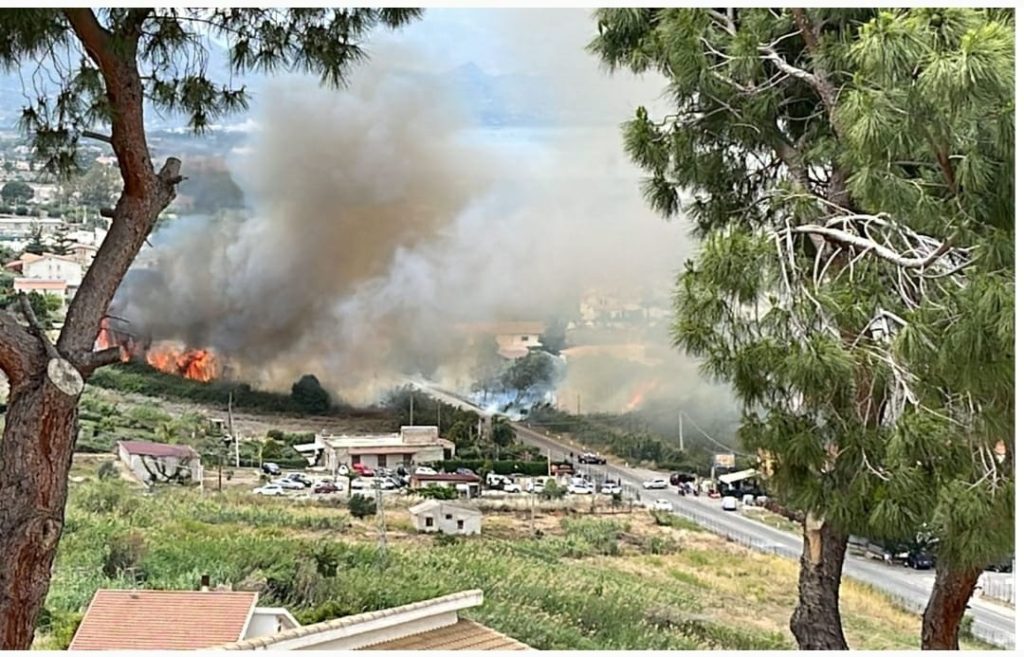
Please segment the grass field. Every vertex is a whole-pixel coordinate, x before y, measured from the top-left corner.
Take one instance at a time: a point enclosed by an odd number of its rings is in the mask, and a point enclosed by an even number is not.
[[[204,573],[215,583],[261,592],[261,604],[287,606],[303,623],[398,605],[471,588],[483,589],[485,604],[467,615],[539,649],[786,649],[795,647],[786,625],[795,600],[796,564],[778,557],[754,553],[681,523],[659,522],[645,511],[590,514],[586,503],[571,511],[558,503],[539,506],[533,526],[541,536],[531,535],[528,507],[492,505],[485,513],[483,536],[445,540],[413,533],[405,508],[415,500],[400,495],[389,501],[387,553],[378,552],[375,520],[353,520],[340,499],[332,503],[258,498],[238,492],[203,497],[195,490],[169,487],[149,496],[122,479],[96,481],[96,456],[75,468],[66,527],[36,648],[65,648],[83,611],[97,588],[136,586],[161,589],[194,589]],[[843,613],[850,644],[861,649],[916,648],[919,620],[891,605],[882,595],[852,582],[843,584]]]

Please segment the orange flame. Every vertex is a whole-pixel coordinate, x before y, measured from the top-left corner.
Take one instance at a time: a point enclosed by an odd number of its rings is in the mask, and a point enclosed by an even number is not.
[[[162,342],[148,348],[141,347],[128,336],[121,335],[110,327],[108,320],[103,319],[94,348],[101,350],[117,346],[121,349],[121,361],[128,362],[134,355],[143,358],[149,365],[163,372],[203,382],[207,382],[217,378],[220,372],[220,364],[213,352],[205,349],[193,349],[185,348],[173,342]]]
[[[219,373],[220,366],[215,356],[211,351],[204,349],[183,349],[172,343],[160,343],[146,351],[145,358],[148,364],[157,369],[166,373],[179,375],[194,380],[205,382],[213,380]]]
[[[626,411],[632,411],[639,407],[643,402],[647,395],[659,386],[659,380],[651,380],[640,384],[631,396],[629,401],[626,406]]]

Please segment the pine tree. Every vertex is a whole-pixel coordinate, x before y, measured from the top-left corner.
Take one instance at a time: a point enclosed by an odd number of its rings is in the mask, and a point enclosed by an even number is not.
[[[25,247],[24,252],[36,255],[42,255],[46,250],[46,246],[42,240],[42,228],[37,224],[32,228],[29,240]]]
[[[68,224],[62,223],[57,229],[54,236],[54,242],[50,251],[55,254],[64,256],[69,254],[75,242],[69,234]]]
[[[847,534],[903,536],[927,523],[940,539],[939,579],[964,583],[990,552],[1005,546],[1006,517],[1012,528],[1012,467],[991,467],[994,441],[1012,436],[1012,173],[1012,27],[1009,14],[976,10],[599,10],[599,35],[590,47],[611,67],[658,71],[668,78],[676,113],[654,120],[643,107],[624,128],[626,150],[650,176],[643,189],[647,200],[666,215],[689,214],[704,242],[700,254],[678,278],[676,344],[704,359],[706,373],[731,383],[745,409],[740,435],[747,446],[771,457],[774,490],[786,504],[805,512],[799,603],[790,624],[801,648],[846,648],[837,602]],[[922,635],[926,647],[952,646],[963,607],[937,583]],[[983,328],[973,311],[985,309],[995,328]],[[979,484],[979,463],[990,479]],[[970,528],[985,535],[974,541]]]
[[[71,454],[78,431],[76,406],[86,380],[96,368],[117,361],[116,349],[92,352],[97,333],[114,293],[162,211],[172,202],[181,179],[182,161],[170,156],[160,168],[154,165],[144,124],[144,105],[185,118],[190,129],[199,133],[217,119],[247,107],[246,88],[215,79],[207,68],[212,35],[226,45],[232,72],[298,70],[315,73],[326,86],[341,86],[351,67],[367,55],[360,45],[377,26],[398,27],[418,17],[419,9],[185,9],[137,8],[14,9],[0,11],[0,65],[44,67],[27,81],[46,87],[25,90],[30,101],[20,120],[43,170],[64,177],[78,170],[80,140],[93,139],[111,146],[122,185],[110,212],[110,232],[70,305],[57,344],[50,343],[27,303],[20,303],[24,324],[8,312],[0,312],[0,366],[7,375],[11,390],[0,451],[0,554],[6,555],[0,571],[0,650],[26,649],[32,644],[35,622],[47,593],[54,556],[62,532]]]

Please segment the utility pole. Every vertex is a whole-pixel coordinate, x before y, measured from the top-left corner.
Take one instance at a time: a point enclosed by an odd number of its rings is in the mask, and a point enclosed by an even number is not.
[[[581,415],[581,394],[577,392],[577,416]]]
[[[436,400],[437,422],[438,432],[440,435],[441,429],[441,405],[440,400]]]
[[[379,541],[379,548],[380,562],[383,567],[383,560],[386,555],[387,544],[386,533],[386,521],[384,512],[383,495],[379,480],[375,482],[375,497],[377,506]]]
[[[234,431],[233,426],[232,404],[233,400],[233,392],[229,392],[228,411],[228,426],[229,436],[234,440],[236,468],[240,467],[239,445],[237,436]]]
[[[684,451],[683,420],[683,415],[682,411],[679,411],[678,418],[679,426],[678,424],[679,449],[681,452]]]
[[[409,422],[410,426],[414,426],[414,395],[413,391],[410,391],[410,418]]]

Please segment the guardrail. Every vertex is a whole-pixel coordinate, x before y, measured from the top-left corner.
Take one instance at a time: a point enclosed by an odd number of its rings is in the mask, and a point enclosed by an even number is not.
[[[997,579],[988,573],[984,573],[979,580],[980,591],[983,596],[1015,606],[1015,587],[1013,577],[1001,578]]]

